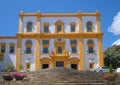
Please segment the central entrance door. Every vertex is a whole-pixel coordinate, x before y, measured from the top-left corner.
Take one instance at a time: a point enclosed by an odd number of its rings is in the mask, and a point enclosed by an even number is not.
[[[56,61],[56,67],[64,67],[64,62],[62,61]]]

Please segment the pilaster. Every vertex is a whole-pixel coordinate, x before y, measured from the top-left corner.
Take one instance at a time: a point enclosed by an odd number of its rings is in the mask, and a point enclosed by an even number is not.
[[[40,38],[38,37],[36,37],[36,51],[35,64],[35,68],[36,72],[38,70],[40,70]]]
[[[99,66],[104,66],[104,59],[103,55],[102,42],[102,37],[100,36],[98,36],[98,58]]]
[[[20,71],[20,68],[19,67],[21,63],[21,49],[22,45],[21,47],[22,39],[22,38],[23,37],[19,36],[17,38],[17,45],[16,58],[16,70],[19,71]]]
[[[23,16],[19,16],[19,29],[18,33],[22,33],[22,29],[23,21]]]
[[[84,63],[85,65],[84,60],[84,45],[83,38],[80,38],[80,68],[79,66],[80,70],[84,71]]]
[[[78,13],[78,20],[79,32],[82,33],[82,15],[80,11]]]
[[[37,33],[40,33],[40,25],[41,21],[40,23],[41,19],[41,16],[37,16]]]
[[[100,15],[98,11],[96,11],[96,19],[98,32],[99,34],[101,31],[101,30],[100,27],[101,29],[100,24]]]

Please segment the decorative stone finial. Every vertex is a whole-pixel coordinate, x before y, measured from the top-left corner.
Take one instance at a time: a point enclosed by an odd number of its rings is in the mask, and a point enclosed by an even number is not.
[[[20,10],[20,13],[24,13],[23,9],[21,12]]]
[[[38,13],[40,13],[40,10],[38,10]]]
[[[97,11],[96,9],[96,13],[99,13],[98,9]]]
[[[82,11],[78,10],[79,13]]]

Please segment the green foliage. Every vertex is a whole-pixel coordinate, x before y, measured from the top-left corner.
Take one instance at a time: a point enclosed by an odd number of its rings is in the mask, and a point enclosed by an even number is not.
[[[110,64],[109,68],[109,72],[112,76],[113,72],[113,69],[112,64]]]
[[[21,70],[24,69],[24,67],[21,63],[19,67]]]
[[[104,51],[104,62],[105,66],[110,66],[108,65],[112,64],[113,68],[117,68],[120,67],[120,45],[115,45],[109,48]]]
[[[6,68],[7,73],[8,72],[13,71],[14,67],[13,65],[12,65],[8,62],[7,61],[5,66]]]

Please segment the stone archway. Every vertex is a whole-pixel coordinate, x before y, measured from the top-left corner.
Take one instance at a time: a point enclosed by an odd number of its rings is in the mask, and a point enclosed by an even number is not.
[[[40,66],[41,64],[41,69],[50,68],[50,59],[48,58],[43,58],[39,61],[41,61]]]
[[[81,69],[79,67],[80,60],[77,58],[71,58],[69,59],[70,63],[70,68],[72,68],[77,70]]]

